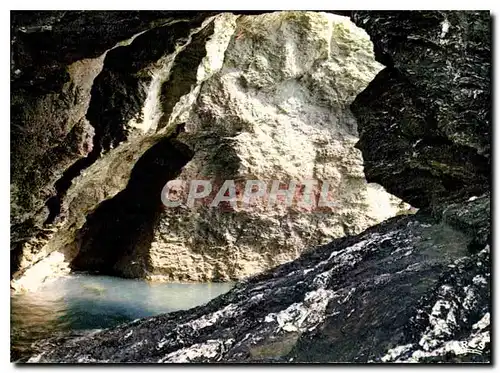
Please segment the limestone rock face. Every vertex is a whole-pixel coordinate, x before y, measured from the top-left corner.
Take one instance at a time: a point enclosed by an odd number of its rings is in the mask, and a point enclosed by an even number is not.
[[[157,280],[224,280],[241,278],[294,259],[305,249],[327,242],[336,237],[359,233],[364,229],[394,215],[405,208],[400,200],[388,194],[379,186],[365,182],[361,153],[353,147],[357,141],[356,123],[349,109],[350,104],[383,67],[374,60],[371,43],[367,34],[352,23],[348,18],[331,14],[310,12],[278,12],[262,15],[237,17],[226,15],[216,17],[214,35],[208,44],[206,61],[198,70],[197,81],[187,98],[182,98],[174,109],[168,125],[184,122],[186,132],[179,137],[194,149],[195,154],[178,178],[187,182],[182,196],[186,197],[191,179],[209,180],[213,186],[212,199],[225,180],[235,180],[242,191],[246,180],[263,180],[269,194],[273,180],[280,180],[287,189],[291,180],[301,183],[311,180],[328,183],[336,207],[320,210],[300,207],[296,199],[291,206],[267,204],[263,197],[247,207],[239,202],[232,206],[209,207],[208,202],[186,207],[186,199],[179,208],[166,208],[155,231],[150,253],[152,273],[147,278]],[[205,72],[209,64],[216,65]]]
[[[427,207],[453,198],[477,195],[489,190],[490,180],[491,89],[490,85],[491,67],[491,22],[489,12],[355,12],[354,21],[369,33],[374,43],[377,60],[387,66],[356,99],[351,107],[357,119],[360,133],[359,149],[364,153],[366,180],[380,183],[390,192],[417,207]]]
[[[408,207],[376,185],[365,183],[361,153],[353,147],[357,140],[356,124],[348,106],[382,67],[374,60],[370,38],[345,17],[316,12],[279,12],[253,16],[196,14],[160,14],[149,14],[131,29],[138,33],[104,51],[101,57],[75,62],[67,68],[72,78],[66,85],[46,87],[46,81],[34,82],[38,90],[52,90],[47,99],[54,112],[47,110],[43,95],[35,94],[32,106],[22,106],[24,93],[19,93],[20,121],[25,127],[28,116],[37,128],[51,129],[45,133],[33,130],[32,137],[21,135],[15,143],[20,157],[14,166],[13,198],[13,287],[30,288],[58,271],[91,270],[114,275],[162,280],[224,280],[241,278],[295,258],[304,249],[347,234],[354,234]],[[213,181],[258,179],[264,181],[328,181],[335,208],[310,212],[298,207],[256,205],[249,209],[220,210],[197,204],[193,209],[162,209],[161,192],[163,185],[178,174],[192,156],[180,175],[180,180],[205,179]],[[33,26],[18,44],[18,59],[27,53],[22,48],[34,38],[49,38],[52,62],[59,68],[85,51],[75,51],[72,35],[60,49],[74,52],[58,53],[57,41],[49,37],[71,27],[73,18],[54,14],[42,31]],[[23,69],[40,75],[54,74],[48,63],[39,65],[23,64]],[[110,42],[92,41],[94,50],[103,50]],[[14,75],[16,84],[22,86],[27,74]],[[60,150],[48,151],[46,143],[60,143]],[[58,125],[54,131],[49,119],[57,116]],[[30,140],[37,150],[21,146]],[[35,157],[37,151],[46,153],[41,161]],[[111,33],[110,39],[123,33]]]

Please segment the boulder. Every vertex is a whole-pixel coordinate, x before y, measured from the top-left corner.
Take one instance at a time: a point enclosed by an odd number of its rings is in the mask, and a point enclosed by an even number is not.
[[[186,131],[178,137],[194,150],[195,156],[183,169],[178,178],[186,182],[181,206],[165,208],[155,229],[149,254],[151,271],[146,276],[150,280],[201,281],[240,279],[294,259],[304,250],[345,235],[355,235],[370,226],[410,208],[378,185],[365,183],[361,153],[354,146],[358,139],[355,121],[349,109],[350,104],[383,66],[375,62],[369,37],[346,17],[319,12],[276,12],[262,15],[221,15],[216,17],[214,35],[206,45],[207,53],[192,84],[190,94],[182,98],[174,107],[167,126],[182,122]],[[327,181],[334,207],[321,209],[311,206],[302,206],[296,197],[289,206],[282,203],[273,204],[268,198],[256,198],[256,202],[246,206],[241,202],[247,180],[259,180],[269,194],[274,181],[279,181],[282,188],[290,188],[290,182],[295,180],[297,190],[308,180],[315,180],[319,187]],[[233,180],[241,193],[236,204],[209,205],[226,180]],[[190,180],[208,180],[213,187],[209,198],[187,207]],[[194,61],[193,50],[186,49],[176,60],[186,71],[187,61]],[[188,82],[189,71],[175,74],[171,87],[179,87],[180,82]]]

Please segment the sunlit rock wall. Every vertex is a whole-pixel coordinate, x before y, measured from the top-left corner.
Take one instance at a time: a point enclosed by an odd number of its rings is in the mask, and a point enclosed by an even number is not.
[[[356,123],[348,106],[383,67],[374,60],[372,44],[367,34],[345,17],[325,13],[303,12],[278,12],[256,16],[220,16],[216,18],[214,35],[206,47],[207,56],[197,73],[197,80],[189,95],[182,98],[174,108],[169,124],[184,123],[186,132],[179,137],[195,150],[195,156],[185,167],[179,178],[188,182],[193,179],[210,180],[213,186],[212,198],[225,180],[235,180],[242,189],[246,180],[260,180],[266,182],[268,193],[273,180],[280,180],[284,189],[292,179],[302,184],[307,180],[329,183],[334,207],[323,209],[302,208],[296,202],[290,206],[266,204],[263,198],[248,206],[243,205],[210,207],[208,203],[195,203],[195,207],[166,208],[156,230],[150,253],[152,273],[147,278],[158,280],[226,280],[244,277],[296,258],[303,250],[341,236],[355,234],[409,207],[374,184],[368,184],[364,178],[361,152],[353,147],[357,140]]]

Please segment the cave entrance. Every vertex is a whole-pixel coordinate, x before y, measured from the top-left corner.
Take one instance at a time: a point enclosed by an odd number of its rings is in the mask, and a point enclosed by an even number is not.
[[[78,233],[77,240],[79,252],[70,265],[74,271],[86,271],[131,278],[143,278],[149,271],[148,253],[153,235],[153,231],[162,209],[160,194],[166,182],[176,177],[180,172],[182,168],[192,157],[193,153],[188,146],[173,138],[164,138],[148,150],[138,161],[132,170],[130,179],[125,189],[119,193],[113,198],[102,203],[93,213],[89,215],[85,224]]]

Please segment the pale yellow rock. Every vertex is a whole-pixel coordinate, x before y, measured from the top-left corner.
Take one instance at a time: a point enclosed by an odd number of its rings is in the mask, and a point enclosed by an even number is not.
[[[178,179],[207,179],[221,183],[227,179],[246,180],[283,181],[312,179],[329,182],[339,207],[326,213],[302,211],[295,206],[268,208],[263,204],[247,210],[238,208],[232,212],[200,205],[190,208],[167,208],[157,229],[150,253],[153,273],[148,277],[152,280],[197,281],[240,279],[296,258],[304,250],[347,234],[355,234],[405,209],[400,200],[386,193],[381,186],[368,184],[364,178],[361,152],[354,148],[357,138],[356,124],[348,106],[383,67],[374,60],[372,45],[367,34],[352,23],[348,18],[326,13],[304,12],[278,12],[255,16],[242,16],[237,19],[234,33],[224,53],[224,62],[219,71],[207,78],[203,73],[204,84],[191,89],[198,94],[191,107],[184,107],[187,133],[180,137],[198,151]]]
[[[42,283],[46,283],[70,272],[68,262],[63,254],[59,252],[52,252],[47,257],[28,268],[23,277],[11,281],[11,289],[17,292],[36,291]]]

